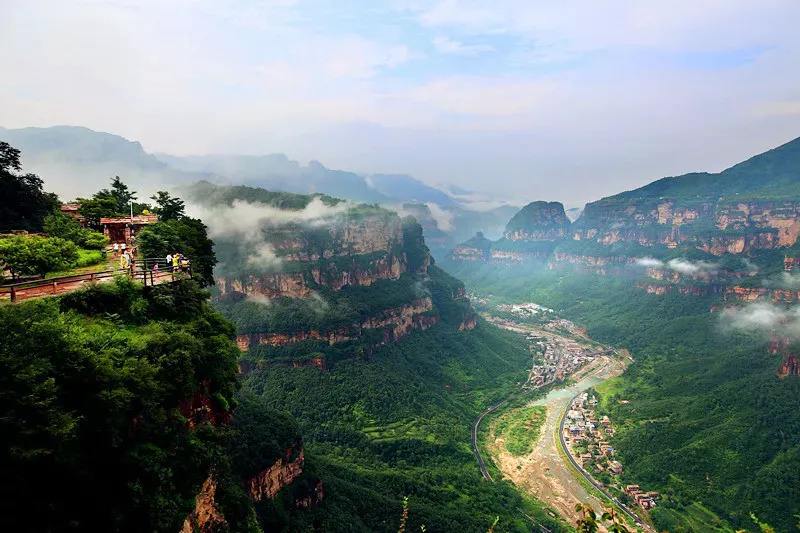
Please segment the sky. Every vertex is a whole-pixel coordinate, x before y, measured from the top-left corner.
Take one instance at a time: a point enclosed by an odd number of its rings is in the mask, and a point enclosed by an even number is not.
[[[319,160],[329,167],[368,173],[407,173],[433,185],[456,185],[513,201],[562,200],[569,207],[644,184],[659,177],[700,170],[718,171],[750,156],[800,136],[800,4],[797,0],[545,1],[531,0],[435,1],[156,0],[3,0],[0,35],[0,127],[79,125],[140,141],[148,151],[181,155],[211,153],[260,154],[282,152],[299,161]]]

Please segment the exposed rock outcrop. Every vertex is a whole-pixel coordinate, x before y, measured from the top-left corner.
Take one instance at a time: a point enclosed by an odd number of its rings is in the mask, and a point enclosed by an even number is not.
[[[304,460],[304,452],[301,441],[286,448],[283,455],[267,468],[254,476],[247,481],[248,494],[253,501],[257,502],[267,498],[274,498],[282,489],[290,484],[303,473]]]
[[[195,508],[184,521],[181,529],[181,533],[212,533],[228,530],[228,524],[220,510],[216,501],[217,483],[212,474],[203,483],[201,488],[195,499]]]
[[[569,234],[570,222],[565,213],[563,205],[559,202],[552,202],[536,201],[530,203],[521,209],[508,223],[504,235],[507,240],[514,241],[550,241],[563,239]]]
[[[415,330],[424,330],[438,323],[438,317],[430,312],[434,310],[431,298],[425,297],[414,300],[406,305],[387,309],[373,316],[366,318],[356,325],[326,332],[315,330],[305,330],[294,333],[263,333],[243,334],[237,335],[237,345],[244,351],[254,345],[283,346],[309,340],[320,341],[332,345],[358,338],[367,330],[376,330],[381,329],[384,333],[379,344],[383,344],[400,339]]]
[[[792,289],[757,287],[753,287],[731,286],[726,289],[724,295],[726,300],[744,302],[769,301],[776,303],[794,303],[800,301],[800,290]]]

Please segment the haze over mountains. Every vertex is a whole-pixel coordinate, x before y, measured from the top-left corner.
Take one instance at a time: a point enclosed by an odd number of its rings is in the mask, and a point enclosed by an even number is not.
[[[282,154],[252,155],[217,154],[213,155],[181,156],[148,153],[139,142],[129,140],[117,135],[74,126],[55,126],[47,128],[0,129],[0,139],[22,150],[24,167],[44,178],[47,187],[66,199],[82,196],[107,185],[110,177],[119,175],[139,191],[142,200],[159,189],[184,186],[202,180],[225,184],[243,184],[272,190],[300,193],[322,193],[359,202],[378,203],[402,211],[423,208],[426,229],[432,232],[442,231],[442,251],[479,230],[498,237],[507,220],[516,208],[496,199],[471,191],[455,188],[450,194],[405,174],[383,174],[363,175],[348,171],[329,169],[316,160],[304,165]]]
[[[109,175],[118,174],[126,176],[134,184],[145,190],[148,185],[155,187],[168,183],[177,184],[192,180],[212,178],[260,186],[269,189],[303,193],[319,192],[364,202],[433,202],[442,207],[467,207],[464,202],[411,176],[400,174],[378,174],[366,176],[343,170],[329,169],[316,160],[305,166],[283,154],[249,155],[220,154],[191,156],[177,156],[161,153],[152,154],[145,151],[141,144],[116,135],[74,126],[56,126],[47,128],[0,129],[0,138],[19,148],[23,154],[25,166],[43,177],[53,190],[65,197],[87,194],[106,182]]]

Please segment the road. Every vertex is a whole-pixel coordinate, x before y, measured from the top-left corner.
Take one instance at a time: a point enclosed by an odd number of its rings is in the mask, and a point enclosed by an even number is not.
[[[604,355],[599,355],[570,375],[572,383],[550,391],[545,397],[535,400],[532,404],[546,406],[546,417],[537,440],[531,453],[521,456],[514,456],[507,451],[501,439],[488,443],[488,450],[494,462],[505,477],[527,492],[550,505],[571,523],[576,519],[575,507],[577,503],[588,504],[600,515],[610,503],[607,499],[620,504],[604,491],[592,492],[579,479],[578,474],[582,471],[572,458],[567,459],[561,451],[561,427],[563,415],[568,409],[573,398],[585,390],[622,373],[630,359],[626,354],[615,354],[613,350],[607,350]],[[530,325],[517,325],[513,329],[520,333],[534,333],[566,347],[567,341],[556,332]],[[500,402],[486,410],[473,427],[473,437],[477,434],[481,420],[488,414],[499,409],[506,402]],[[576,341],[583,345],[580,350],[587,350],[592,341],[580,334]],[[619,507],[637,523],[642,521],[627,509]],[[478,462],[484,472],[485,467],[482,457]],[[570,349],[563,351],[565,357],[571,357]],[[588,480],[591,485],[597,487],[596,482]]]
[[[611,501],[624,513],[633,520],[636,525],[647,531],[653,531],[647,524],[643,523],[641,519],[625,505],[612,495],[585,470],[574,458],[564,438],[565,410],[561,415],[559,427],[559,436],[561,447],[567,458],[575,469],[579,472],[582,477]],[[567,409],[572,402],[570,399]],[[573,399],[578,396],[577,394]]]
[[[478,417],[474,423],[472,428],[471,443],[473,453],[478,463],[479,468],[484,479],[489,481],[493,481],[493,479],[488,471],[484,460],[480,452],[477,440],[478,436],[479,427],[485,416],[495,411],[509,400],[506,399],[484,410]]]
[[[487,469],[486,464],[481,454],[478,444],[478,436],[480,425],[485,417],[498,409],[503,405],[508,402],[511,397],[517,393],[511,393],[508,397],[489,407],[480,413],[473,424],[471,432],[471,444],[472,450],[478,464],[481,473],[484,478],[489,481],[494,481]],[[519,388],[522,389],[530,383],[532,378],[532,369],[525,383]],[[532,363],[535,364],[535,356]]]

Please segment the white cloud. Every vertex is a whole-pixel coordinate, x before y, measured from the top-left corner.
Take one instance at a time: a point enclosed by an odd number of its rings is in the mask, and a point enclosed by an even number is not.
[[[636,265],[651,268],[665,268],[687,276],[698,277],[707,277],[716,274],[719,266],[715,263],[704,261],[691,261],[686,259],[678,258],[671,259],[665,262],[656,258],[648,257],[637,258],[635,263]]]
[[[442,208],[438,204],[431,202],[426,204],[430,210],[438,228],[443,231],[448,232],[453,231],[453,224],[454,214],[451,212]]]
[[[664,265],[663,261],[654,258],[648,257],[644,257],[636,259],[636,264],[643,267],[652,268],[663,267]]]
[[[800,289],[800,274],[786,272],[782,272],[775,276],[762,280],[762,285],[766,287],[772,288],[795,289]]]
[[[643,184],[647,179],[699,170],[715,171],[797,136],[800,36],[796,29],[800,6],[796,0],[678,0],[669,3],[499,0],[490,5],[479,1],[406,2],[405,12],[387,14],[385,5],[360,10],[344,4],[329,8],[297,5],[294,1],[177,0],[173,2],[6,0],[0,22],[0,70],[9,74],[0,85],[0,126],[78,124],[140,140],[148,150],[175,153],[287,153],[294,159],[321,159],[333,166],[364,172],[402,172],[479,189],[490,181],[495,193],[510,198],[554,197],[573,205]],[[423,58],[418,48],[438,39],[439,50],[453,52]],[[477,52],[476,47],[494,47],[496,52],[464,60],[455,53]],[[749,59],[737,63],[740,52]]]
[[[706,274],[706,275],[716,273],[718,265],[714,263],[702,261],[693,262],[688,260],[676,258],[668,261],[667,266],[671,269],[679,273],[687,275],[696,276]]]
[[[800,338],[800,307],[783,307],[768,303],[753,303],[742,307],[725,309],[720,316],[720,322],[724,329],[764,334],[768,336],[777,335],[796,339]]]
[[[200,219],[207,225],[209,236],[213,239],[220,239],[237,242],[242,253],[246,256],[245,263],[248,267],[260,270],[274,270],[280,267],[281,259],[267,238],[269,229],[292,223],[315,227],[330,225],[338,217],[343,215],[351,205],[347,202],[341,202],[333,207],[325,204],[316,196],[305,208],[294,210],[277,208],[263,203],[235,200],[231,206],[223,205],[209,206],[193,203],[187,204],[187,214]]]
[[[456,40],[451,39],[445,36],[438,36],[433,39],[434,46],[438,52],[445,54],[451,54],[469,56],[477,55],[488,52],[494,51],[494,47],[487,44],[466,44]]]

